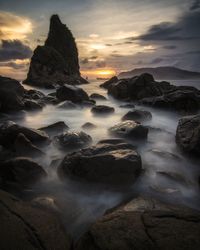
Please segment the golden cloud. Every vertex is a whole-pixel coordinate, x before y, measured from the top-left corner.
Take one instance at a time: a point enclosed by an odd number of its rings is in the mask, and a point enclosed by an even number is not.
[[[1,10],[0,15],[0,39],[8,40],[19,39],[25,39],[30,32],[31,34],[33,27],[33,25],[30,20],[24,17],[18,16],[8,12],[2,12]]]

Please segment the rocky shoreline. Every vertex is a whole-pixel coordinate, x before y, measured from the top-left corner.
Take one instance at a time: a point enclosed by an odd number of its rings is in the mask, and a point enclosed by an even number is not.
[[[166,82],[156,82],[151,74],[146,73],[129,79],[119,79],[114,77],[99,86],[107,90],[108,98],[98,93],[87,93],[82,86],[75,86],[84,82],[79,74],[78,54],[72,33],[60,22],[59,17],[54,15],[51,19],[49,35],[45,45],[36,49],[33,55],[27,80],[25,82],[38,87],[52,88],[51,93],[45,94],[37,89],[27,89],[16,80],[0,76],[0,208],[1,212],[0,221],[1,226],[0,243],[0,249],[61,249],[88,250],[171,249],[200,249],[200,237],[199,184],[200,169],[196,169],[192,181],[184,177],[192,172],[188,163],[188,173],[184,173],[183,163],[195,161],[195,166],[199,166],[200,136],[200,90],[190,86],[176,86]],[[83,124],[77,130],[65,123],[65,119],[43,126],[31,128],[14,119],[16,114],[32,115],[34,119],[42,119],[35,117],[33,112],[40,113],[49,106],[54,108],[50,115],[54,116],[58,112],[62,112],[63,117],[70,112],[74,113],[78,111],[86,114]],[[158,127],[153,127],[148,124],[154,117],[154,113],[147,108],[158,109],[162,112],[168,111],[180,116],[175,135]],[[178,187],[192,187],[198,194],[196,206],[191,208],[179,200],[180,195],[179,189],[167,188],[162,188],[158,186],[157,178],[163,182],[177,183]],[[102,197],[97,196],[89,203],[89,197],[94,192],[100,194],[109,193],[109,199],[103,202],[106,204],[90,213],[86,206],[87,202],[93,208],[97,199]],[[151,197],[151,191],[147,194],[137,191],[138,185],[141,179],[146,182],[146,175],[152,174],[154,183],[149,184],[150,189],[158,193],[157,197]],[[88,192],[88,196],[83,197],[81,209],[76,209],[76,202],[81,201],[81,196],[72,201],[66,197],[67,202],[61,202],[68,191],[74,199],[76,189],[83,192]],[[100,120],[106,125],[106,138],[102,137],[99,142],[90,134],[98,128]],[[159,147],[163,140],[175,141],[178,150],[173,152],[162,151]],[[115,116],[117,100],[120,108],[125,111],[118,122],[111,125],[107,120]],[[67,49],[63,43],[66,39],[74,49],[67,55]],[[60,196],[52,196],[58,187],[63,189]],[[158,148],[151,148],[153,140],[158,140]],[[172,196],[174,200],[163,201],[162,198]],[[86,214],[86,219],[80,220],[79,213]],[[96,124],[89,121],[91,116],[96,119]],[[51,185],[52,193],[48,193],[47,185]],[[110,202],[117,193],[120,198]],[[60,30],[61,37],[56,36],[55,31]],[[50,59],[59,60],[55,63]],[[177,174],[176,167],[180,168]]]

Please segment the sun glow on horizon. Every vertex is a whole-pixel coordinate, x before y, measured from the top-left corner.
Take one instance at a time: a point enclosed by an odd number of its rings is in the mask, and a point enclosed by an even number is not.
[[[97,70],[85,70],[81,71],[82,75],[86,76],[95,77],[108,77],[108,78],[113,76],[117,74],[115,70],[113,69],[101,69]]]

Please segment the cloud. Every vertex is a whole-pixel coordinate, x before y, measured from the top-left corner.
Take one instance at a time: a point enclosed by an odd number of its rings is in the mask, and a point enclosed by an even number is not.
[[[162,62],[163,62],[164,59],[162,58],[156,58],[152,60],[151,63],[152,64],[158,64]]]
[[[88,64],[89,62],[88,58],[84,58],[81,60],[81,64]]]
[[[190,5],[190,10],[193,11],[199,9],[200,9],[200,0],[194,0],[191,6]]]
[[[175,40],[173,41],[186,40],[191,40],[200,39],[199,29],[200,17],[200,11],[190,12],[191,11],[186,11],[178,18],[176,22],[163,22],[150,26],[146,33],[136,37],[130,37],[126,40],[131,41],[137,40],[146,41],[168,41]]]
[[[177,35],[177,31],[178,33],[181,29],[172,23],[168,22],[162,22],[164,23],[157,24],[150,27],[146,34],[144,34],[140,36],[139,37],[140,40],[147,40],[145,41],[154,40],[178,40],[179,38]]]
[[[106,62],[104,61],[97,61],[96,63],[96,67],[101,68],[107,67],[106,66]]]
[[[167,49],[172,50],[177,48],[177,46],[173,45],[166,45],[162,47],[165,49]]]
[[[11,13],[7,12],[0,11],[0,39],[6,39],[4,40],[13,39],[25,39],[30,32],[31,34],[33,27],[33,25],[29,19],[24,17],[18,16]]]
[[[7,61],[15,59],[26,59],[31,57],[32,53],[32,51],[30,47],[22,43],[22,41],[18,40],[2,40],[2,43],[0,49],[0,61]]]

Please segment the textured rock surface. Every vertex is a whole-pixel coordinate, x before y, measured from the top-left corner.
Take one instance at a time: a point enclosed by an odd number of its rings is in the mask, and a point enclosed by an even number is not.
[[[200,91],[193,87],[187,86],[180,86],[182,87],[178,87],[172,91],[167,92],[160,96],[149,98],[145,98],[141,100],[141,104],[149,105],[156,108],[160,108],[178,111],[179,112],[191,113],[195,113],[199,110],[200,106]]]
[[[8,160],[0,164],[0,187],[3,189],[8,190],[12,190],[17,191],[16,188],[21,189],[29,187],[42,178],[46,177],[46,173],[40,165],[28,158],[22,157],[18,157],[10,160]]]
[[[178,111],[192,113],[190,112],[195,112],[200,109],[200,91],[194,87],[188,86],[174,86],[167,82],[156,82],[152,75],[146,73],[129,79],[123,79],[113,83],[109,84],[107,88],[108,89],[108,93],[117,99],[130,101],[140,101],[140,103],[148,105],[159,108],[163,108]]]
[[[74,103],[82,103],[84,101],[89,101],[89,98],[87,93],[82,89],[78,87],[65,84],[65,85],[58,88],[56,92],[56,96],[59,101],[72,101]]]
[[[16,80],[9,78],[0,76],[0,111],[8,111],[19,110],[23,109],[24,105],[24,101],[23,100],[25,91],[22,85]]]
[[[0,144],[8,148],[12,148],[17,138],[20,133],[24,134],[31,142],[37,145],[41,144],[42,143],[47,143],[49,142],[49,138],[47,134],[43,131],[38,130],[21,126],[11,121],[8,121],[0,124]]]
[[[103,183],[107,185],[113,186],[128,186],[133,184],[139,175],[141,171],[142,167],[141,159],[138,153],[134,151],[132,145],[124,143],[111,144],[104,142],[106,143],[100,143],[93,147],[84,149],[74,153],[67,155],[62,162],[59,168],[58,172],[62,179],[64,177],[85,181]]]
[[[148,134],[148,128],[144,126],[137,122],[129,120],[122,122],[110,128],[109,129],[110,134],[115,136],[122,137],[130,139],[146,139]]]
[[[69,129],[69,127],[64,123],[66,122],[60,121],[49,125],[45,127],[39,128],[39,130],[41,130],[45,132],[50,136],[52,136],[60,134]]]
[[[82,132],[72,132],[68,131],[70,132],[66,132],[60,135],[55,137],[54,139],[54,143],[58,145],[60,147],[64,149],[68,149],[69,150],[78,148],[82,148],[88,146],[92,141],[92,140],[91,136],[81,131]]]
[[[98,106],[94,106],[91,110],[91,112],[97,115],[106,114],[111,114],[115,112],[113,111],[115,111],[113,107],[108,106],[104,105],[96,105]]]
[[[48,249],[63,250],[67,250],[71,249],[71,239],[65,231],[63,226],[57,216],[46,209],[38,208],[34,206],[27,202],[24,202],[9,194],[0,190],[0,226],[0,249],[4,250],[8,249],[12,250],[19,249],[34,250],[36,249],[41,250]]]
[[[131,111],[130,111],[122,117],[122,120],[133,120],[139,122],[147,121],[152,119],[152,115],[149,111],[139,110],[133,110]]]
[[[40,149],[33,144],[32,143],[24,134],[20,133],[19,133],[14,143],[14,147],[13,149],[17,156],[22,156],[37,157],[41,157],[45,155]]]
[[[53,15],[50,20],[50,27],[48,37],[46,41],[44,46],[38,46],[35,50],[31,59],[31,62],[27,78],[24,82],[31,85],[46,87],[50,87],[53,85],[62,85],[66,83],[71,84],[78,84],[87,82],[80,76],[79,68],[78,55],[78,51],[76,45],[75,40],[70,30],[63,24],[61,22],[58,15]]]
[[[106,97],[97,93],[94,93],[90,95],[90,98],[96,100],[107,100]]]
[[[137,250],[166,250],[170,249],[179,250],[198,250],[200,246],[200,213],[192,209],[164,204],[152,199],[148,199],[138,198],[110,213],[106,215],[95,223],[85,235],[81,237],[75,248],[77,250],[128,250],[132,249]]]
[[[180,148],[184,151],[188,153],[192,153],[199,156],[200,152],[200,115],[196,115],[194,116],[187,116],[180,119],[178,125],[176,133],[176,142]]]

